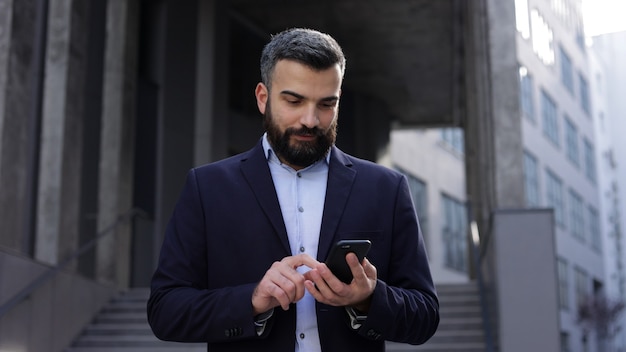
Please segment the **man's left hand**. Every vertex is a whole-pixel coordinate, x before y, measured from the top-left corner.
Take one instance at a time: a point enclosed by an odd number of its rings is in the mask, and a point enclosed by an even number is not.
[[[305,274],[305,287],[318,302],[333,306],[351,306],[364,313],[368,313],[371,296],[377,283],[377,270],[365,257],[362,263],[359,263],[357,256],[353,253],[346,254],[346,260],[350,268],[353,275],[353,279],[350,284],[346,284],[337,278],[324,263],[320,263]]]

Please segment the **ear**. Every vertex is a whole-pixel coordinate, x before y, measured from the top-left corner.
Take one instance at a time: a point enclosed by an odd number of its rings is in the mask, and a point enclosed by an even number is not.
[[[269,92],[266,86],[261,82],[259,82],[256,87],[255,92],[256,99],[258,108],[261,113],[261,114],[265,114],[266,107],[267,101],[269,98]]]

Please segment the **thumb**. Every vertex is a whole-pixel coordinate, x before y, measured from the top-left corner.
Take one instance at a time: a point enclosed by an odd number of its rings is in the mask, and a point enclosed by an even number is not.
[[[377,270],[375,266],[366,258],[364,258],[363,263],[363,265],[364,271],[367,277],[371,279],[377,279]]]

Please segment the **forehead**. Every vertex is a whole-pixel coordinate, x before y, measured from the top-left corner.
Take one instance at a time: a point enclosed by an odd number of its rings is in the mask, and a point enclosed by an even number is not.
[[[272,89],[279,92],[285,89],[290,90],[306,95],[304,93],[328,95],[337,95],[340,90],[342,81],[341,70],[339,64],[334,65],[329,68],[320,70],[315,69],[294,60],[279,60],[276,65],[272,77]]]

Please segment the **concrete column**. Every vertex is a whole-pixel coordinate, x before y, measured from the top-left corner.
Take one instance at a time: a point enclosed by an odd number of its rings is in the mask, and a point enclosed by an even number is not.
[[[86,2],[75,0],[51,0],[49,4],[46,68],[40,151],[40,173],[38,189],[37,218],[35,256],[40,261],[55,264],[67,258],[78,248],[78,235],[82,146],[82,132],[84,77],[86,66],[85,54],[86,50]]]
[[[9,54],[11,42],[12,12],[13,0],[0,0],[0,157],[2,154],[3,129],[6,117],[5,106],[5,99],[7,88],[7,78],[9,70]],[[0,158],[0,175],[2,170],[2,161]]]
[[[494,137],[496,192],[496,204],[499,209],[525,207],[525,200],[523,164],[523,149],[521,119],[520,94],[518,70],[519,64],[517,56],[516,44],[517,32],[516,27],[515,6],[513,1],[488,0],[487,5],[489,24],[489,61],[491,65],[491,86],[493,94],[491,119],[494,127]]]
[[[105,51],[103,94],[103,106],[99,173],[100,177],[98,202],[99,208],[97,225],[99,233],[118,221],[119,217],[129,211],[132,206],[132,199],[134,139],[136,68],[138,40],[138,18],[139,0],[108,0],[107,11],[107,35]],[[121,221],[116,229],[114,235],[104,237],[97,246],[96,275],[101,280],[114,283],[121,287],[126,287],[129,282],[129,273],[131,233],[131,223]]]
[[[31,182],[34,176],[32,153],[38,142],[32,137],[38,112],[38,101],[34,94],[39,83],[37,75],[39,66],[37,42],[38,1],[32,0],[17,1],[9,0],[0,0],[0,185],[0,210],[0,223],[2,227],[0,238],[1,245],[30,255],[31,227],[34,201],[30,193],[34,186]]]
[[[513,2],[492,0],[467,2],[466,69],[466,97],[465,141],[468,194],[473,217],[477,220],[482,234],[487,234],[490,214],[496,209],[513,207],[520,208],[524,206],[523,151],[519,101],[519,87],[517,72],[515,15]]]
[[[215,0],[214,11],[216,15],[212,26],[214,42],[213,43],[214,49],[212,67],[214,68],[213,83],[213,87],[220,87],[214,91],[213,100],[212,113],[209,117],[212,121],[210,144],[211,158],[212,161],[219,160],[229,156],[229,139],[231,127],[229,105],[229,90],[230,66],[228,55],[224,54],[229,52],[230,48],[230,40],[229,5],[227,1],[221,0]],[[202,4],[205,0],[201,0],[198,4]]]
[[[198,45],[197,44],[196,93],[195,128],[194,144],[194,165],[200,165],[211,161],[212,149],[211,140],[212,142],[213,121],[216,117],[213,113],[214,105],[214,87],[215,67],[216,18],[216,0],[206,0],[198,2],[198,29],[197,33]]]
[[[196,59],[196,97],[194,151],[194,165],[200,165],[229,156],[229,127],[232,123],[229,118],[228,93],[229,69],[228,55],[221,55],[229,50],[229,38],[228,9],[224,0],[203,0],[198,2],[197,50]]]
[[[163,34],[164,50],[160,53],[162,62],[159,84],[161,88],[158,97],[160,109],[157,120],[157,145],[155,195],[155,231],[159,246],[167,224],[184,183],[186,173],[194,164],[194,143],[196,115],[194,109],[196,105],[196,65],[198,41],[197,37],[198,1],[183,2],[170,0],[165,2],[167,6],[164,21],[166,28]],[[214,117],[210,115],[204,118],[211,118],[213,124],[222,120],[227,120],[226,116]],[[217,16],[226,17],[226,12]]]

